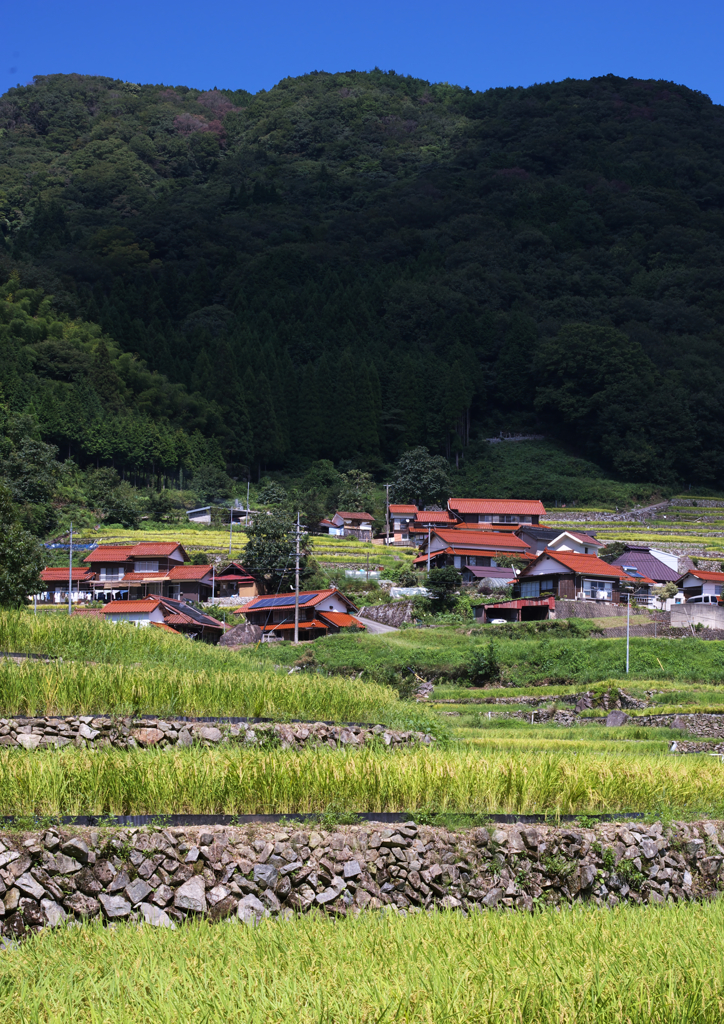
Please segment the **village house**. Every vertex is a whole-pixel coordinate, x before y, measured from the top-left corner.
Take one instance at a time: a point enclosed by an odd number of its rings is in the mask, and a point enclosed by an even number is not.
[[[335,513],[330,519],[324,519],[319,522],[319,532],[330,536],[343,537],[345,532],[344,525],[344,520],[339,513]]]
[[[167,598],[151,596],[136,600],[112,600],[101,610],[105,621],[116,623],[127,622],[139,627],[155,627],[213,644],[218,643],[226,628],[223,623],[183,602]]]
[[[391,521],[391,530],[393,538],[392,543],[399,546],[410,545],[410,534],[409,532],[410,524],[414,524],[418,511],[417,505],[412,504],[389,504],[389,513]]]
[[[94,576],[93,571],[80,568],[73,568],[72,572],[67,568],[44,568],[40,575],[45,589],[36,596],[41,602],[55,604],[68,602],[70,584],[71,603],[93,600],[93,590],[92,583]]]
[[[98,545],[84,559],[89,567],[73,569],[73,601],[118,601],[156,596],[185,601],[202,601],[211,598],[213,569],[211,565],[190,565],[188,556],[182,546],[176,542],[144,542],[134,545]],[[39,595],[40,599],[52,603],[67,601],[68,583],[68,568],[45,568],[41,574],[45,590]]]
[[[529,545],[530,552],[536,556],[540,554],[547,548],[554,550],[569,550],[581,554],[597,554],[599,549],[605,545],[592,534],[575,531],[562,531],[558,528],[553,528],[533,525],[520,527],[516,534]]]
[[[357,610],[353,602],[336,589],[299,592],[299,640],[309,640],[332,633],[338,633],[342,628],[353,627],[361,630],[366,627],[353,615]],[[248,623],[259,627],[266,635],[288,639],[293,635],[295,612],[295,593],[256,598],[245,606],[235,611],[235,615],[243,615]]]
[[[431,532],[429,547],[429,561],[431,569],[449,566],[462,570],[466,567],[485,567],[497,565],[496,555],[504,555],[510,557],[526,557],[528,549],[526,544],[511,531],[498,531],[490,529],[456,527],[454,528],[437,528]],[[428,544],[426,536],[422,543],[422,553],[413,562],[420,568],[426,568],[428,561]]]
[[[724,573],[693,568],[687,572],[678,579],[679,588],[683,591],[684,601],[687,603],[719,605],[724,583]]]
[[[678,570],[678,556],[646,546],[626,545],[625,553],[615,559],[612,564],[620,566],[626,571],[635,570],[652,579],[658,584],[664,584],[670,582],[678,583],[681,576]]]
[[[552,595],[560,599],[593,601],[619,604],[621,599],[621,586],[634,585],[639,596],[646,598],[653,581],[640,575],[633,576],[618,566],[610,565],[593,554],[580,554],[563,550],[553,551],[547,549],[521,571],[513,591],[513,598],[536,599]]]
[[[241,563],[232,561],[226,566],[216,572],[214,583],[214,595],[219,598],[248,597],[254,597],[259,595],[259,587],[257,581],[244,567]]]
[[[448,502],[448,510],[464,523],[508,523],[538,525],[540,516],[546,514],[546,509],[539,500],[497,499],[463,499],[451,498]]]
[[[363,512],[351,512],[338,510],[335,515],[342,518],[344,531],[342,536],[355,538],[359,540],[371,543],[374,519],[373,515]]]

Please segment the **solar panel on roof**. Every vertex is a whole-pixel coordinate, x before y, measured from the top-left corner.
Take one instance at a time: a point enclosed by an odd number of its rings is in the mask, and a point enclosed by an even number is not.
[[[265,608],[269,608],[288,605],[293,601],[293,594],[284,596],[262,599],[254,604],[254,610]],[[299,601],[300,605],[304,604],[318,596],[315,594],[300,596]]]

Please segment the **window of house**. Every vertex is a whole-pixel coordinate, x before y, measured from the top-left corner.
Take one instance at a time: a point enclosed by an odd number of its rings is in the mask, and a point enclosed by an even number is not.
[[[583,579],[583,587],[584,597],[589,599],[606,600],[612,600],[613,585],[611,581],[607,581]]]
[[[99,578],[104,581],[116,581],[122,579],[124,575],[124,567],[115,567],[103,568],[100,569]]]
[[[139,572],[157,572],[159,568],[159,562],[157,561],[136,561],[134,564],[134,571]]]
[[[714,587],[714,591],[715,595],[720,596],[722,592],[722,586],[720,585],[715,585]]]
[[[454,567],[457,568],[461,568],[462,566],[462,557],[458,555],[454,555]]]
[[[467,562],[469,566],[477,566],[478,562],[477,557],[475,556],[469,556]]]
[[[521,597],[523,598],[534,599],[539,597],[541,584],[539,580],[525,580],[521,581]]]

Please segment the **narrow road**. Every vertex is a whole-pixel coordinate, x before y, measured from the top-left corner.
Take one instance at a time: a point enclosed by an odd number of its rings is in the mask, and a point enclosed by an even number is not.
[[[364,625],[370,634],[379,634],[400,631],[395,627],[389,626],[361,616],[356,616],[360,622]]]

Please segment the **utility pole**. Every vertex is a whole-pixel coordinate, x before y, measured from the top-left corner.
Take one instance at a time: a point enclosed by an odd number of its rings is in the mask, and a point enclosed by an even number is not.
[[[386,489],[386,543],[388,546],[390,542],[389,535],[390,528],[389,507],[389,491],[390,483],[384,485]]]
[[[428,537],[427,560],[427,571],[429,575],[430,569],[430,555],[431,533],[431,527],[432,526],[428,525]]]
[[[627,595],[627,620],[626,643],[626,674],[629,674],[629,666],[630,662],[629,653],[630,631],[630,617],[631,595],[633,588],[629,588]]]
[[[299,624],[299,590],[300,568],[300,515],[298,510],[297,516],[296,533],[296,549],[295,572],[295,598],[294,621],[294,643],[298,644]]]
[[[369,582],[369,553],[368,551],[366,558],[367,563],[366,568],[366,578],[368,584]]]
[[[246,510],[245,525],[248,526],[249,520],[249,507],[250,485],[250,480],[248,477],[247,484],[247,505]]]
[[[233,515],[233,509],[234,508],[230,507],[230,528],[229,551],[229,558],[231,561],[232,549],[232,537]]]
[[[69,582],[68,605],[68,612],[70,616],[72,613],[72,568],[73,546],[73,534],[72,521],[70,524],[70,534],[69,557]]]

